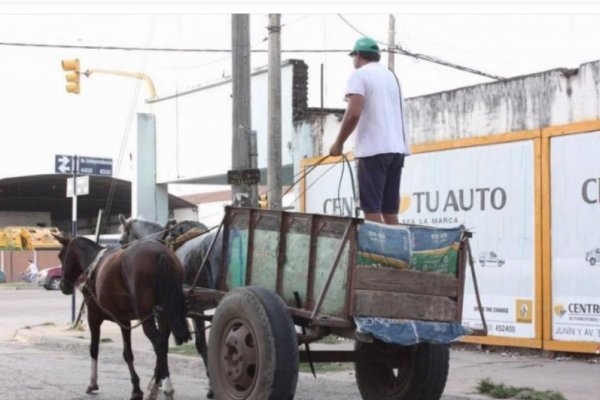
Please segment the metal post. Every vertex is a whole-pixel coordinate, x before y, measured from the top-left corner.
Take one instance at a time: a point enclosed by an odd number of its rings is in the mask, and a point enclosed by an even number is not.
[[[281,47],[280,38],[281,26],[280,24],[281,14],[269,14],[270,22],[268,27],[269,35],[268,100],[268,180],[269,195],[268,200],[270,209],[280,210],[282,208],[281,173],[281,165],[282,161],[281,148]]]
[[[391,13],[389,16],[389,20],[388,43],[388,69],[394,71],[394,58],[395,38],[395,18]]]
[[[250,169],[251,165],[250,133],[251,129],[250,80],[250,27],[249,23],[250,19],[249,14],[232,14],[232,96],[233,100],[232,111],[232,170]],[[232,185],[232,201],[240,195],[247,196],[252,207],[256,207],[258,203],[257,185]]]
[[[78,164],[78,156],[74,154],[73,161],[73,186],[72,209],[72,227],[71,238],[74,239],[77,235],[77,174],[79,165]],[[71,320],[72,324],[75,320],[76,314],[76,290],[74,290],[72,295],[71,310]]]
[[[99,243],[100,236],[101,234],[100,229],[102,225],[101,224],[103,213],[103,209],[99,209],[98,212],[97,222],[95,232],[95,239],[96,243]]]

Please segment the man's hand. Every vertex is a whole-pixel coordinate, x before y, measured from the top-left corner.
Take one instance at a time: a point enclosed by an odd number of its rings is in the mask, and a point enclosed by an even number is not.
[[[343,144],[338,143],[337,139],[331,147],[330,146],[329,155],[332,156],[341,156],[342,154],[343,148]]]

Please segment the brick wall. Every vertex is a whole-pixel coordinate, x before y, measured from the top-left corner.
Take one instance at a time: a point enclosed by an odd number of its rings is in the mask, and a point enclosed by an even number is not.
[[[0,257],[3,257],[3,262],[0,260],[0,265],[4,266],[5,277],[7,282],[16,282],[21,280],[21,275],[27,268],[29,259],[34,259],[34,251],[4,251],[0,253]],[[58,257],[59,250],[49,250],[47,251],[37,251],[37,265],[39,270],[49,267],[60,265]]]

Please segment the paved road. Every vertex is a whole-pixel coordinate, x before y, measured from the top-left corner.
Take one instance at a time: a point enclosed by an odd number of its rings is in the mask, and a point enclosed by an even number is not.
[[[48,291],[44,289],[33,286],[18,290],[0,284],[0,317],[3,321],[0,325],[0,340],[10,339],[16,330],[27,325],[37,325],[50,322],[66,323],[70,321],[71,317],[71,296],[65,296],[59,291]],[[79,292],[77,299],[79,304],[82,297]]]
[[[120,342],[101,345],[99,364],[99,382],[100,390],[97,395],[91,396],[84,393],[89,380],[90,360],[85,346],[57,346],[25,344],[11,340],[15,331],[25,326],[32,326],[50,322],[67,323],[70,319],[70,297],[41,289],[15,290],[0,288],[0,314],[2,318],[0,330],[0,386],[2,391],[0,397],[4,400],[46,400],[50,399],[79,400],[100,400],[129,399],[131,388],[128,370],[122,359]],[[295,399],[302,400],[326,399],[331,400],[361,400],[351,371],[326,375],[321,374],[316,380],[309,374],[301,373]],[[208,383],[200,358],[170,355],[171,374],[178,400],[204,399]],[[135,365],[142,382],[144,390],[151,376],[154,363],[154,354],[148,351],[149,347],[143,338],[134,341]],[[459,400],[465,397],[445,396],[443,400]]]

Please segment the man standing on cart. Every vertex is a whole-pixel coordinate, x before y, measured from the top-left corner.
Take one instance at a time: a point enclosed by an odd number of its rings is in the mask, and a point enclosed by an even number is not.
[[[400,201],[400,181],[405,156],[409,154],[409,150],[402,109],[402,96],[399,82],[393,72],[389,70],[379,63],[380,53],[377,43],[372,38],[364,37],[357,40],[351,54],[355,70],[349,78],[345,97],[348,105],[336,140],[330,148],[329,156],[342,156],[344,142],[356,128],[356,138],[354,155],[356,159],[360,206],[367,220],[388,224],[398,224],[398,216]]]

